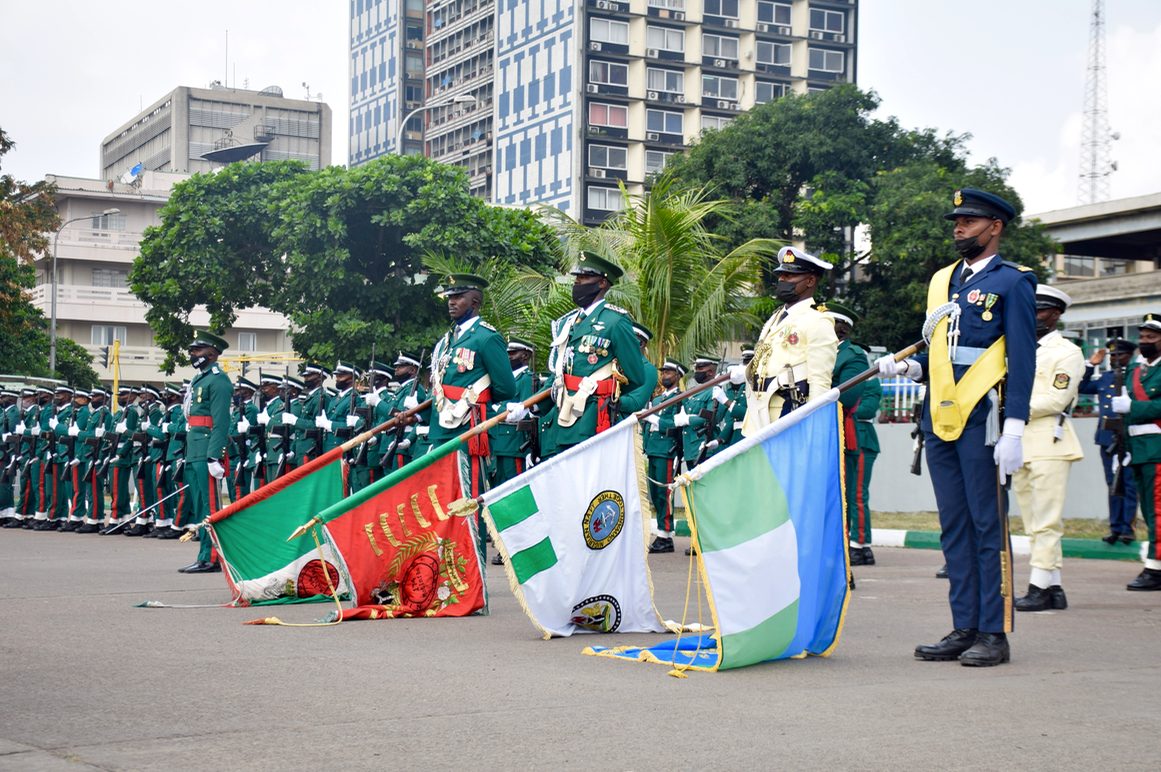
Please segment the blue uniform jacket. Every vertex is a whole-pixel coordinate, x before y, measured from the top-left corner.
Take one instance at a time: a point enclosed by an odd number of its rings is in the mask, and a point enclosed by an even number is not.
[[[1103,372],[1098,377],[1093,378],[1094,367],[1090,364],[1086,364],[1085,374],[1078,388],[1080,394],[1097,395],[1100,415],[1095,434],[1095,441],[1098,446],[1107,450],[1114,446],[1117,438],[1113,432],[1105,427],[1105,418],[1121,418],[1111,409],[1111,399],[1120,393],[1120,389],[1115,387],[1116,373],[1111,370]]]
[[[1028,268],[1003,260],[997,254],[982,271],[971,276],[966,284],[961,286],[962,261],[957,265],[950,283],[949,298],[961,307],[958,345],[962,347],[987,348],[1002,335],[1006,336],[1007,374],[1004,403],[1004,417],[1027,421],[1036,361],[1035,304],[1036,276]],[[986,400],[981,400],[973,409],[968,424],[981,419],[988,408]],[[953,365],[957,383],[968,369],[969,365]],[[930,410],[924,410],[923,430],[931,432]],[[927,352],[917,356],[927,378]]]

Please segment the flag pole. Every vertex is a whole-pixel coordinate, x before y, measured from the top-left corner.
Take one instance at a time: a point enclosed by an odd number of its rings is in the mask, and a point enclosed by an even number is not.
[[[878,375],[879,370],[877,365],[872,364],[869,368],[855,376],[842,383],[837,387],[840,392],[844,391],[869,379]],[[927,343],[923,340],[921,340],[893,354],[894,361],[898,362],[921,351],[927,347]]]
[[[316,525],[325,523],[363,503],[418,471],[427,467],[459,448],[462,444],[471,438],[488,431],[504,421],[509,411],[504,410],[460,435],[428,451],[425,455],[415,459],[382,479],[363,488],[320,512],[295,530],[286,540],[290,541],[300,537]],[[529,408],[549,396],[552,390],[546,389],[523,401],[523,407]],[[423,404],[430,404],[429,399]]]

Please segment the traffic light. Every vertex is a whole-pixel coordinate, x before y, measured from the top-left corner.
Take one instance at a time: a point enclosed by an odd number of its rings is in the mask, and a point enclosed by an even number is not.
[[[107,369],[109,365],[110,348],[108,346],[104,347],[101,347],[100,350],[102,358],[102,367]]]

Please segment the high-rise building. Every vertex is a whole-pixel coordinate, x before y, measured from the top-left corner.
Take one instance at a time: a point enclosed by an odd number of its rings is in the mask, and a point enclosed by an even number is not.
[[[545,0],[532,3],[507,0],[353,0],[351,30],[351,165],[397,150],[400,119],[415,112],[402,133],[404,153],[422,151],[434,159],[467,167],[473,192],[503,205],[551,204],[588,223],[598,223],[621,206],[620,181],[633,193],[641,193],[671,155],[687,147],[707,128],[721,128],[742,112],[791,92],[804,93],[856,78],[857,0]],[[413,88],[422,77],[422,92]]]
[[[224,87],[216,82],[208,88],[177,87],[105,138],[100,146],[102,177],[107,180],[118,179],[140,165],[140,170],[188,173],[211,171],[225,163],[241,160],[299,160],[316,170],[331,164],[331,110],[325,103],[285,98],[281,88],[274,86],[258,91]]]

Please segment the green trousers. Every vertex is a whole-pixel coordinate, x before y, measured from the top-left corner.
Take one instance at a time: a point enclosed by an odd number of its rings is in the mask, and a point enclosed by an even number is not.
[[[494,465],[493,472],[491,476],[491,487],[496,487],[505,482],[521,474],[525,471],[525,459],[521,457],[498,456],[498,455],[494,457]]]
[[[655,513],[657,529],[662,535],[671,535],[675,530],[672,506],[672,500],[673,492],[664,485],[672,482],[674,478],[675,464],[675,459],[668,457],[647,456],[647,469],[649,497]]]
[[[850,542],[861,545],[870,545],[872,538],[871,511],[869,504],[869,489],[873,464],[878,454],[862,452],[845,452],[845,494],[847,514],[848,534]]]
[[[1158,473],[1161,469],[1161,464],[1155,463],[1131,464],[1136,481],[1141,514],[1147,528],[1148,542],[1145,556],[1148,560],[1161,561],[1161,543],[1158,538],[1161,527],[1161,513],[1158,508],[1158,499],[1161,495],[1161,491],[1157,487],[1161,482],[1158,478]]]
[[[211,514],[221,508],[219,481],[209,474],[207,460],[203,459],[199,461],[187,461],[185,467],[185,482],[189,486],[190,516],[188,524],[193,525],[203,522]],[[213,558],[212,541],[206,532],[202,530],[199,542],[199,550],[197,560],[201,562],[210,562]]]

